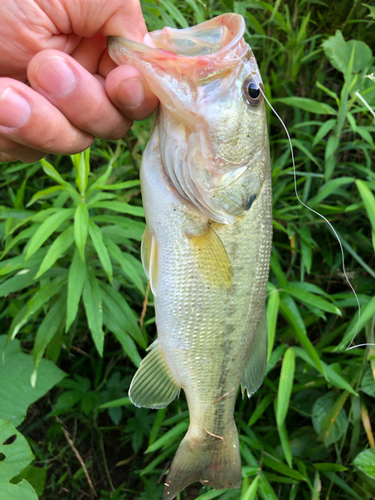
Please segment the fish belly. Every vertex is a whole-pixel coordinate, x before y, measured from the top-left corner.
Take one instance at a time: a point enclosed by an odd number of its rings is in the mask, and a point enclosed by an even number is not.
[[[207,451],[231,443],[230,447],[239,448],[237,434],[233,421],[233,412],[236,395],[246,363],[251,355],[252,341],[259,327],[264,309],[265,296],[268,277],[272,234],[271,197],[271,179],[267,177],[257,199],[247,214],[232,225],[211,223],[192,207],[183,201],[167,177],[160,158],[158,129],[156,128],[144,155],[141,174],[143,199],[148,227],[157,247],[157,258],[154,264],[154,286],[156,319],[159,346],[171,375],[179,386],[183,388],[187,398],[190,415],[190,425],[188,433],[181,446],[185,443],[185,458],[194,448]],[[198,259],[192,244],[192,237],[201,234],[209,224],[222,241],[229,259],[233,280],[231,287],[218,286],[215,276],[205,272],[204,261]],[[214,487],[220,487],[210,475],[207,480],[191,471],[187,465],[182,465],[174,467],[176,478],[172,476],[165,498],[171,498],[193,480],[205,481]],[[228,479],[221,487],[233,487],[238,485],[238,472],[235,480]],[[238,463],[239,449],[232,461]],[[219,464],[220,472],[216,475],[221,477],[223,464]]]

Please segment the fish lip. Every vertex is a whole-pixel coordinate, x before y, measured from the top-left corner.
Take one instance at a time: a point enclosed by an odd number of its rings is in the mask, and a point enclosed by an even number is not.
[[[191,56],[180,54],[176,52],[157,47],[155,43],[159,34],[167,32],[179,34],[190,31],[194,33],[195,26],[187,28],[181,29],[170,28],[166,27],[161,30],[157,30],[148,34],[155,45],[155,48],[148,45],[131,40],[118,36],[108,37],[107,44],[108,49],[113,49],[115,45],[124,47],[125,49],[140,53],[149,55],[158,59],[159,57],[163,59],[167,57],[171,59],[175,59],[182,58],[186,61],[194,61],[198,64],[201,62],[206,64],[214,59],[217,64],[217,59],[223,58],[230,52],[234,52],[241,40],[245,32],[246,25],[242,15],[231,13],[227,13],[204,22],[198,25],[201,30],[207,29],[210,25],[216,25],[226,27],[234,36],[223,46],[217,51],[208,54]],[[237,25],[234,33],[233,23]],[[227,58],[227,63],[231,60]],[[232,59],[238,61],[235,57]]]

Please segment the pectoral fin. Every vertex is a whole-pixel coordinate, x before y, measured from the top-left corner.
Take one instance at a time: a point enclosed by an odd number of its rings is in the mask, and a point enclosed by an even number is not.
[[[157,248],[157,244],[154,236],[152,236],[146,225],[146,228],[142,236],[141,249],[141,258],[142,262],[146,275],[150,281],[151,290],[155,297],[157,294],[156,288],[157,276],[158,265],[157,256],[158,255]]]
[[[194,250],[195,262],[200,274],[205,281],[215,286],[230,289],[233,281],[233,277],[229,258],[222,242],[218,235],[209,224],[206,229],[202,234],[195,236],[189,236]]]
[[[261,321],[253,339],[252,346],[247,362],[245,366],[241,381],[242,396],[244,393],[245,388],[249,397],[259,388],[263,381],[267,363],[267,345],[268,339],[267,324],[266,311],[264,311]]]
[[[129,398],[135,406],[157,409],[164,408],[179,395],[180,389],[171,374],[166,364],[165,359],[157,341],[149,347],[150,351],[148,355],[142,360],[141,364],[132,381],[129,391]]]

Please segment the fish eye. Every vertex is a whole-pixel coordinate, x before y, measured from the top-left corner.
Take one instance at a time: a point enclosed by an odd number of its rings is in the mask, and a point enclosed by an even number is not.
[[[259,84],[251,77],[245,80],[243,84],[243,92],[246,99],[252,106],[258,106],[262,102],[263,98],[263,87],[261,83]]]

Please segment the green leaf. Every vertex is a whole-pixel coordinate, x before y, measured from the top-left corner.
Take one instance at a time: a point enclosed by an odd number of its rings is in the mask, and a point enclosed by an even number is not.
[[[35,284],[34,277],[37,269],[25,269],[15,276],[12,277],[3,282],[0,286],[0,298],[8,295],[11,293],[15,293],[25,288]]]
[[[319,190],[316,196],[315,196],[309,200],[309,205],[313,207],[321,202],[325,199],[332,194],[334,194],[337,189],[344,185],[350,184],[356,180],[352,177],[341,177],[330,181],[326,182]]]
[[[375,479],[375,449],[370,449],[363,451],[357,455],[353,462],[353,464],[357,467],[368,476],[373,479]]]
[[[92,208],[101,208],[111,210],[120,213],[130,214],[135,216],[144,217],[144,209],[141,207],[133,206],[126,203],[121,202],[117,201],[105,201],[101,202],[98,202],[92,205]]]
[[[284,475],[291,477],[300,481],[304,481],[306,480],[304,476],[299,472],[289,467],[285,464],[282,462],[268,455],[264,455],[263,458],[263,463],[267,466],[271,468]]]
[[[241,497],[241,500],[253,500],[256,498],[257,488],[258,490],[259,475],[257,475],[252,482],[249,487],[246,491]]]
[[[315,463],[313,464],[316,469],[320,471],[336,471],[341,472],[339,471],[344,471],[348,470],[348,468],[339,464],[322,462],[323,463]]]
[[[341,310],[337,307],[330,303],[326,300],[318,296],[301,289],[302,288],[297,288],[289,285],[285,291],[291,295],[296,299],[309,306],[341,316],[342,315]]]
[[[327,393],[315,401],[312,412],[312,420],[315,432],[320,435],[323,430],[323,423],[326,416],[333,406],[338,396],[332,391]],[[347,416],[344,408],[343,407],[336,417],[332,425],[331,429],[324,442],[326,446],[336,442],[342,437],[345,431],[347,423]]]
[[[275,395],[271,394],[267,394],[256,407],[252,414],[247,426],[251,427],[262,415],[272,401]]]
[[[309,356],[318,371],[323,374],[323,370],[320,357],[315,348],[307,336],[306,328],[297,306],[292,298],[288,295],[282,293],[282,299],[280,302],[280,312],[284,317],[292,326],[297,338]]]
[[[42,497],[44,493],[44,489],[47,476],[48,467],[43,467],[43,468],[32,466],[34,465],[30,465],[23,469],[19,475],[15,477],[12,481],[17,484],[20,481],[25,480],[35,489],[35,493],[40,497]]]
[[[61,176],[51,163],[44,159],[41,159],[40,162],[42,166],[45,173],[54,180],[64,187],[69,193],[69,194],[76,203],[80,203],[80,196],[70,183],[66,182]]]
[[[337,30],[334,36],[328,38],[323,44],[324,51],[333,66],[345,75],[347,74],[347,70],[350,62],[351,57],[353,57],[353,64],[352,71],[356,73],[368,67],[372,58],[372,52],[369,46],[364,42],[356,40],[345,41],[340,30]]]
[[[86,274],[85,284],[83,290],[83,300],[86,312],[89,327],[96,347],[101,357],[103,354],[104,339],[103,324],[102,296],[99,282],[95,276],[94,271],[88,270]]]
[[[277,404],[276,421],[278,426],[281,426],[284,422],[288,411],[289,405],[293,384],[295,368],[295,355],[293,350],[290,347],[286,352],[284,356],[281,371],[278,392],[277,400]]]
[[[29,445],[25,437],[6,421],[0,419],[0,456],[4,455],[4,459],[0,461],[0,488],[2,483],[8,482],[22,471],[22,469],[31,463],[34,457]],[[13,436],[14,441],[4,445],[9,439],[10,442]]]
[[[52,195],[63,189],[61,186],[53,186],[46,189],[39,191],[33,195],[32,199],[30,201],[27,205],[27,207],[31,206],[33,204],[38,200],[44,198],[48,198]]]
[[[34,368],[34,372],[32,380],[33,384],[31,385],[35,386],[36,375],[36,371],[46,348],[65,318],[66,299],[64,295],[61,295],[55,303],[50,309],[41,323],[38,329],[34,344],[33,352]]]
[[[336,119],[330,119],[323,123],[316,134],[313,141],[312,146],[313,147],[317,145],[334,127],[336,123]]]
[[[39,226],[39,224],[33,224],[32,226],[26,229],[21,232],[15,237],[10,240],[3,252],[1,256],[2,259],[15,245],[16,245],[21,241],[25,239],[29,239],[37,230]]]
[[[81,259],[79,254],[78,249],[76,249],[69,272],[68,283],[67,308],[66,322],[65,331],[67,332],[75,319],[77,314],[80,300],[82,292],[86,277],[86,265]]]
[[[57,260],[61,257],[74,242],[74,238],[73,227],[71,226],[57,237],[53,243],[48,250],[42,262],[35,279],[39,278],[43,274],[54,265]]]
[[[103,292],[103,300],[106,305],[111,316],[116,319],[116,323],[120,329],[122,329],[129,333],[145,350],[147,345],[139,326],[138,321],[133,311],[128,304],[122,294],[117,291],[112,287],[104,282],[100,282]]]
[[[102,189],[105,190],[123,190],[131,188],[140,186],[140,180],[132,180],[128,181],[125,181],[125,182],[103,185]]]
[[[89,220],[89,234],[92,241],[95,249],[97,253],[102,264],[103,268],[107,275],[110,282],[112,283],[113,276],[112,265],[107,249],[103,241],[103,237],[100,228],[91,220]]]
[[[276,290],[271,291],[268,298],[266,313],[267,315],[268,344],[268,351],[267,360],[269,360],[273,350],[274,341],[276,332],[276,328],[278,315],[280,299],[278,291]]]
[[[188,422],[184,421],[178,424],[167,432],[150,446],[149,446],[145,452],[146,453],[154,452],[161,448],[166,446],[177,439],[181,434],[185,433],[189,426]]]
[[[90,155],[90,147],[82,153],[75,154],[70,156],[75,170],[75,176],[76,184],[82,197],[83,195],[84,197],[87,186],[89,173],[90,173],[90,165],[89,161]]]
[[[26,324],[30,317],[35,313],[59,291],[65,283],[65,276],[58,276],[53,280],[39,290],[26,304],[17,316],[13,320],[8,335],[9,340],[14,338],[22,327]]]
[[[25,258],[26,262],[43,244],[61,225],[64,222],[69,218],[73,216],[75,209],[71,208],[69,209],[60,209],[54,214],[49,217],[43,222],[29,242],[26,253]]]
[[[363,377],[361,384],[360,390],[367,394],[368,395],[375,398],[375,382],[372,367],[368,367]]]
[[[260,495],[260,497],[264,500],[279,500],[278,497],[272,487],[263,473],[261,473],[260,476],[258,488]]]
[[[37,494],[31,485],[25,480],[23,480],[17,484],[7,483],[0,483],[0,495],[2,500],[38,500]]]
[[[119,325],[116,318],[110,313],[108,308],[105,305],[103,313],[103,321],[105,325],[109,330],[113,332],[117,339],[121,344],[125,352],[129,357],[136,367],[139,367],[141,361],[141,357],[139,354],[135,344],[133,340]]]
[[[375,198],[368,186],[367,183],[361,180],[357,180],[356,183],[358,189],[366,209],[369,218],[373,229],[375,230]]]
[[[347,485],[347,482],[342,479],[333,472],[327,472],[323,472],[323,474],[333,483],[334,483],[354,498],[358,500],[363,500],[363,496],[359,496],[354,490]]]
[[[89,214],[87,206],[85,203],[79,203],[75,212],[74,219],[74,234],[77,248],[81,257],[82,261],[85,261],[85,248],[87,237],[88,232]]]
[[[110,253],[114,259],[118,262],[126,276],[130,279],[143,295],[145,293],[143,281],[142,280],[126,253],[121,251],[120,247],[109,238],[105,238],[104,240],[108,248]]]
[[[332,107],[324,103],[307,98],[299,97],[288,97],[284,98],[275,99],[275,101],[283,103],[303,110],[309,112],[316,114],[324,114],[335,115],[338,113]]]
[[[4,353],[4,348],[6,344],[6,335],[0,335],[0,418],[11,423],[13,426],[19,426],[26,417],[27,410],[29,406],[47,393],[50,389],[64,378],[67,375],[61,370],[50,360],[42,359],[38,368],[38,377],[35,388],[32,387],[30,382],[34,367],[33,359],[32,355],[25,354],[21,351],[20,342],[16,339],[10,342]]]
[[[160,4],[168,11],[171,16],[181,27],[182,28],[188,28],[189,26],[184,16],[183,15],[175,5],[169,0],[159,0]]]
[[[96,407],[99,409],[104,409],[118,407],[131,405],[132,403],[129,397],[124,397],[122,398],[121,398],[107,402]]]

